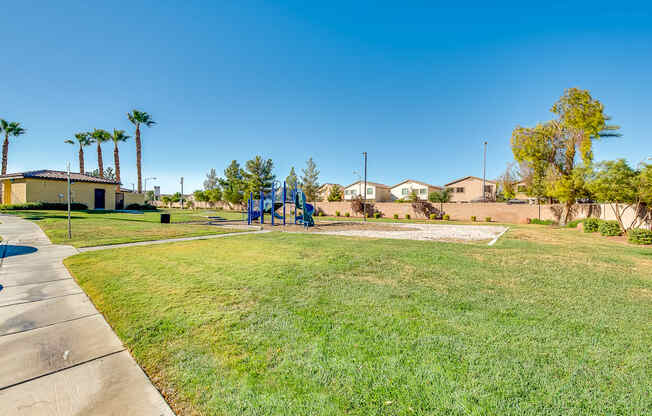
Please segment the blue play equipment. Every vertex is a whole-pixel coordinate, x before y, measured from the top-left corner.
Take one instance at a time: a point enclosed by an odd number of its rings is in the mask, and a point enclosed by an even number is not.
[[[286,226],[288,218],[286,211],[286,205],[294,205],[293,216],[293,224],[301,224],[307,227],[314,226],[314,206],[306,202],[305,193],[298,189],[292,189],[289,193],[285,181],[281,189],[279,182],[275,182],[268,193],[261,191],[258,199],[254,199],[254,194],[250,193],[247,206],[247,221],[249,225],[257,221],[262,225],[266,214],[270,216],[271,220],[271,225],[277,225],[276,220],[282,220],[282,224]],[[277,213],[282,207],[282,214]]]

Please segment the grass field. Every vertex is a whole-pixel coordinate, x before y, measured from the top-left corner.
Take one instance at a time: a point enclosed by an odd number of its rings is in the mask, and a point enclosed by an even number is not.
[[[495,246],[392,240],[376,240],[280,233],[86,253],[67,259],[65,263],[179,415],[344,415],[533,415],[651,414],[652,406],[652,250],[570,230],[547,227],[523,226],[510,230]]]
[[[233,212],[194,212],[187,210],[169,210],[157,212],[133,213],[90,211],[74,211],[71,216],[72,230],[72,239],[67,239],[67,213],[63,211],[8,211],[4,213],[17,215],[35,222],[41,227],[54,244],[68,244],[77,247],[83,247],[172,238],[208,235],[236,231],[223,229],[214,226],[194,224],[184,222],[207,221],[202,215],[219,215],[241,218],[241,214]],[[160,224],[160,216],[162,212],[170,212],[173,224]]]

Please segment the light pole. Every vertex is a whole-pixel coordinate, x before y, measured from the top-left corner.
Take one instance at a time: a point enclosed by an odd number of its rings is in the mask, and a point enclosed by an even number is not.
[[[487,145],[487,141],[484,141],[483,165],[483,183],[482,188],[483,202],[486,202],[486,161]]]
[[[147,191],[147,181],[150,180],[157,180],[157,178],[155,177],[145,177],[144,180],[144,193],[148,192]]]
[[[181,208],[183,211],[184,205],[183,207],[184,197],[184,192],[183,188],[184,182],[184,178],[182,177],[180,178],[181,192],[181,199],[180,197]],[[262,210],[261,212],[261,220],[262,218]]]
[[[72,239],[71,230],[71,187],[70,166],[70,162],[68,162],[67,167],[67,217],[68,239]]]
[[[367,190],[367,152],[363,152],[364,162],[364,191],[363,212],[363,217],[364,217],[363,221],[366,221],[367,215],[366,210]]]

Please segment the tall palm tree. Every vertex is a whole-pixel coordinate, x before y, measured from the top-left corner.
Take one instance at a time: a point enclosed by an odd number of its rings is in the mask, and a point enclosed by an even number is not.
[[[97,144],[98,167],[99,173],[99,177],[102,178],[104,177],[103,162],[102,155],[101,144],[108,141],[112,139],[111,134],[104,130],[100,129],[95,129],[91,134],[93,142]]]
[[[119,182],[121,182],[120,175],[120,166],[119,155],[118,142],[126,142],[131,136],[126,135],[124,130],[118,130],[114,129],[111,138],[114,143],[114,159],[116,179]]]
[[[4,133],[5,136],[3,144],[2,155],[2,167],[1,174],[4,175],[7,173],[8,150],[9,146],[9,136],[17,137],[24,134],[27,131],[19,125],[21,124],[17,122],[8,122],[4,119],[0,119],[0,132]]]
[[[92,139],[91,141],[90,133],[86,132],[83,132],[75,134],[75,140],[71,139],[64,140],[66,141],[64,142],[73,145],[79,144],[79,163],[80,173],[83,174],[85,173],[84,166],[84,152],[83,148],[92,144]]]
[[[141,193],[142,191],[142,180],[141,157],[142,149],[140,131],[140,126],[143,125],[147,127],[151,127],[156,124],[148,113],[137,110],[133,110],[131,113],[127,113],[128,118],[131,123],[136,127],[135,135],[137,158],[137,172],[138,192]]]

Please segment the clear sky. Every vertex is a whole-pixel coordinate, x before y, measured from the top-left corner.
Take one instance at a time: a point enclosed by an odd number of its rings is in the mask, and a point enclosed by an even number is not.
[[[568,86],[589,89],[604,105],[625,136],[597,144],[596,159],[628,158],[633,164],[652,154],[652,7],[649,2],[542,2],[540,7],[523,7],[524,2],[426,2],[330,1],[325,2],[169,1],[53,2],[20,0],[3,2],[3,18],[0,24],[0,117],[23,123],[28,133],[10,144],[9,172],[47,168],[64,170],[67,160],[78,170],[76,149],[62,142],[77,132],[96,128],[133,130],[124,115],[133,108],[149,112],[159,124],[143,131],[145,176],[156,176],[163,192],[175,192],[180,175],[186,177],[186,190],[198,189],[210,167],[221,172],[232,158],[243,162],[257,154],[274,159],[276,174],[283,179],[292,165],[299,170],[312,155],[321,171],[321,182],[352,183],[361,167],[361,151],[369,152],[368,179],[392,185],[410,177],[439,185],[465,175],[482,175],[482,141],[489,141],[487,177],[495,178],[513,158],[508,144],[515,125],[531,125],[551,118],[549,108]],[[136,181],[134,140],[121,147],[122,182],[128,187]],[[96,167],[95,149],[87,148],[86,168]],[[105,164],[112,165],[112,144],[104,148]]]

